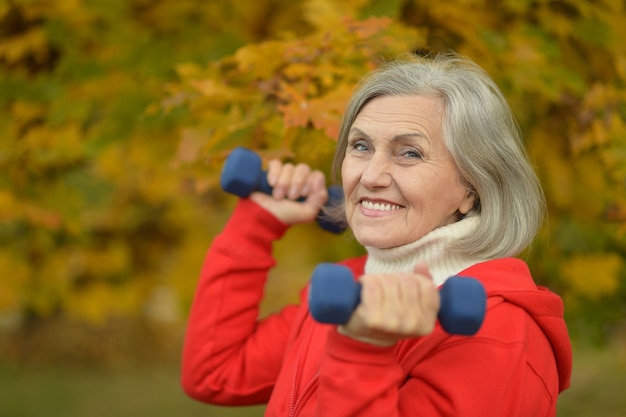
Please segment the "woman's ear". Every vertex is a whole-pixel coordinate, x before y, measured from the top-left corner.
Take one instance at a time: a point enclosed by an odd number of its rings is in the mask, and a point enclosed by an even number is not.
[[[471,211],[475,207],[478,196],[472,185],[468,185],[466,189],[466,194],[459,207],[458,210],[462,215],[465,215]]]

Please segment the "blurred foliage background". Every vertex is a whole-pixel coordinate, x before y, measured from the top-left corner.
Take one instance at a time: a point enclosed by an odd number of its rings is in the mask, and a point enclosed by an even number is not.
[[[626,382],[626,47],[626,4],[621,0],[459,0],[444,2],[425,0],[211,0],[0,0],[0,387],[0,416],[73,415],[145,415],[261,415],[262,407],[230,410],[199,405],[183,397],[178,385],[178,363],[185,320],[205,250],[228,217],[235,199],[218,189],[219,172],[228,151],[237,146],[253,147],[265,158],[276,157],[304,161],[328,173],[342,109],[359,79],[380,63],[409,51],[421,53],[454,50],[472,58],[491,74],[504,91],[516,115],[548,198],[549,217],[533,248],[525,255],[538,282],[562,294],[575,349],[574,386],[563,397],[559,414],[571,416],[625,415],[626,402],[617,389]],[[350,236],[331,236],[310,225],[292,229],[276,249],[281,262],[270,278],[262,311],[268,312],[294,300],[316,263],[362,253]]]

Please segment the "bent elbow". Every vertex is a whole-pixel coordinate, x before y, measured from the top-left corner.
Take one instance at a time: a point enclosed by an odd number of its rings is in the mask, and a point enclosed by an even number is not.
[[[189,397],[195,400],[207,403],[211,403],[211,393],[207,386],[206,379],[206,375],[203,375],[198,371],[199,367],[191,363],[183,358],[180,377],[180,382],[184,393]]]
[[[197,401],[214,405],[229,405],[228,397],[224,395],[224,387],[220,388],[220,384],[216,382],[215,375],[199,372],[196,367],[195,371],[183,366],[180,381],[183,392],[189,397]]]

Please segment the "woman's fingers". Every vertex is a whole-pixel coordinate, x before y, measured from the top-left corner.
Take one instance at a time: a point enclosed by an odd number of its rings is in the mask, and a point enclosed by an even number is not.
[[[308,184],[309,178],[312,172],[311,168],[306,164],[301,163],[296,165],[289,163],[282,163],[277,160],[272,160],[268,165],[268,182],[273,188],[273,197],[279,200],[285,198],[295,200],[301,197],[306,197],[309,190]]]
[[[315,219],[328,197],[325,185],[325,175],[320,171],[313,171],[307,164],[299,164],[283,163],[278,160],[269,161],[267,174],[268,182],[273,188],[271,197],[252,194],[251,198],[269,211],[286,224],[292,224],[308,222]],[[303,201],[295,202],[302,197]]]
[[[435,325],[440,301],[438,291],[434,285],[429,274],[388,274],[364,275],[360,280],[362,285],[361,302],[348,323],[340,328],[342,332],[352,337],[375,344],[388,345],[395,343],[403,338],[423,336],[432,332]]]

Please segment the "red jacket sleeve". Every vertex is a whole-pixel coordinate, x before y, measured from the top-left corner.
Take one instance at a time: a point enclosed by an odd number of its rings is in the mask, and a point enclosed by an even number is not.
[[[297,310],[295,306],[289,307],[263,320],[258,320],[260,302],[269,269],[276,264],[271,254],[273,241],[285,234],[287,226],[248,199],[241,199],[222,233],[215,238],[206,256],[190,313],[183,350],[182,369],[182,386],[188,395],[200,401],[217,404],[260,404],[268,401],[280,367],[291,324]]]

